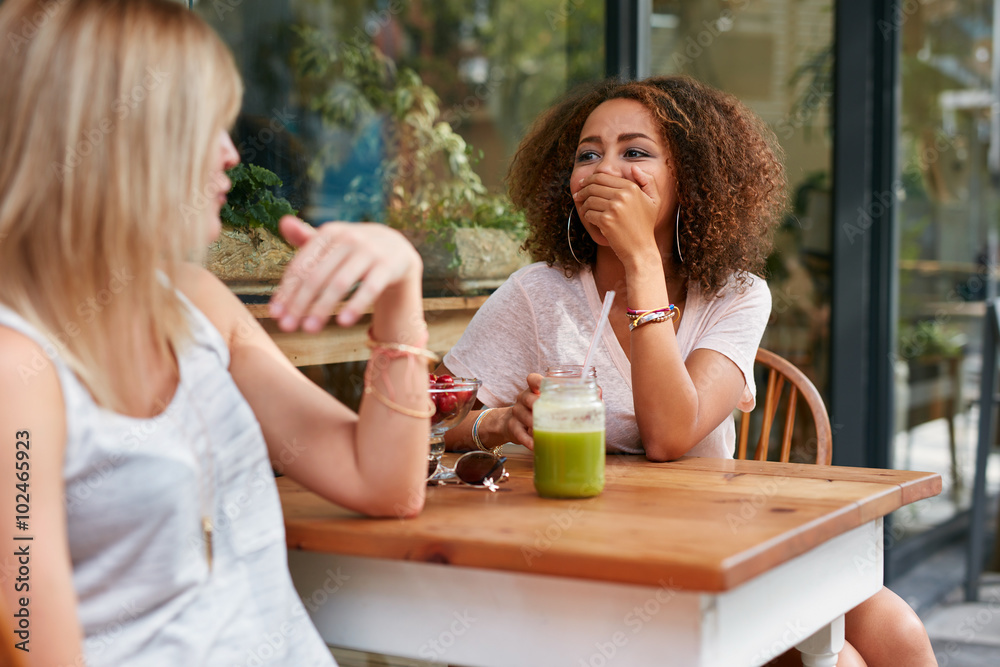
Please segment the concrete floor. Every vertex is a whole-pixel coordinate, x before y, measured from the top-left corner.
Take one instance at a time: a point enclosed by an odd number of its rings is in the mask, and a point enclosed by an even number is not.
[[[965,603],[962,589],[956,589],[943,601],[921,615],[930,636],[940,667],[1000,667],[1000,573],[985,573],[981,579],[979,602]]]

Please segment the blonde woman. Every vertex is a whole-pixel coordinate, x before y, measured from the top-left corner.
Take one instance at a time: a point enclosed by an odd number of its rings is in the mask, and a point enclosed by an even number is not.
[[[429,405],[425,375],[414,361],[427,339],[420,302],[420,258],[401,236],[381,226],[329,224],[317,231],[292,218],[282,220],[283,232],[300,249],[271,308],[284,329],[317,330],[350,285],[361,282],[338,321],[349,325],[373,302],[372,357],[359,416],[298,374],[227,287],[196,265],[203,247],[219,233],[219,212],[230,184],[224,172],[239,159],[226,131],[236,115],[243,90],[231,56],[214,33],[194,14],[169,0],[8,0],[0,6],[0,34],[7,36],[0,64],[0,387],[1,466],[8,484],[0,502],[6,558],[0,589],[30,665],[333,665],[333,659],[307,617],[288,576],[282,520],[272,467],[336,503],[372,515],[412,516],[423,504]]]

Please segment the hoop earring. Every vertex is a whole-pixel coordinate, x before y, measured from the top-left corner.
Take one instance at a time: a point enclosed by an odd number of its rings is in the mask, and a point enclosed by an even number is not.
[[[680,212],[680,207],[678,203],[677,214],[675,222],[675,246],[679,264],[684,264],[683,256],[682,258],[679,236]]]
[[[572,216],[575,211],[575,206],[572,206],[567,221],[567,239],[570,251],[573,257],[580,265],[584,265],[585,263],[577,257],[573,248],[572,243],[570,230],[571,228]]]

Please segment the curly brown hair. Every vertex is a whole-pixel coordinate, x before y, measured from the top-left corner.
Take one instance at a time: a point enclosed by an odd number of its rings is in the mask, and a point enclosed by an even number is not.
[[[741,288],[751,274],[761,274],[771,247],[773,233],[786,204],[786,184],[782,152],[772,131],[738,99],[685,76],[664,76],[635,81],[608,80],[571,95],[543,114],[534,124],[513,159],[507,178],[509,194],[514,204],[525,212],[530,231],[524,247],[535,260],[560,265],[571,275],[580,268],[567,243],[566,220],[574,205],[570,192],[570,177],[582,127],[594,108],[611,99],[632,99],[646,106],[658,124],[674,165],[681,213],[679,237],[683,264],[678,268],[689,282],[697,282],[705,294],[718,294],[734,275]],[[573,248],[584,263],[594,265],[597,246],[579,224],[573,226]]]

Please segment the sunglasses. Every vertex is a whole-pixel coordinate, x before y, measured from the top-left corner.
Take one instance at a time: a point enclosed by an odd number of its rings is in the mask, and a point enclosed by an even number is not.
[[[499,457],[489,452],[481,451],[471,451],[460,456],[456,461],[453,468],[442,475],[436,475],[431,479],[439,484],[453,482],[460,483],[470,486],[486,488],[492,492],[499,490],[498,484],[509,478],[509,473],[505,469],[504,464],[507,457]]]

